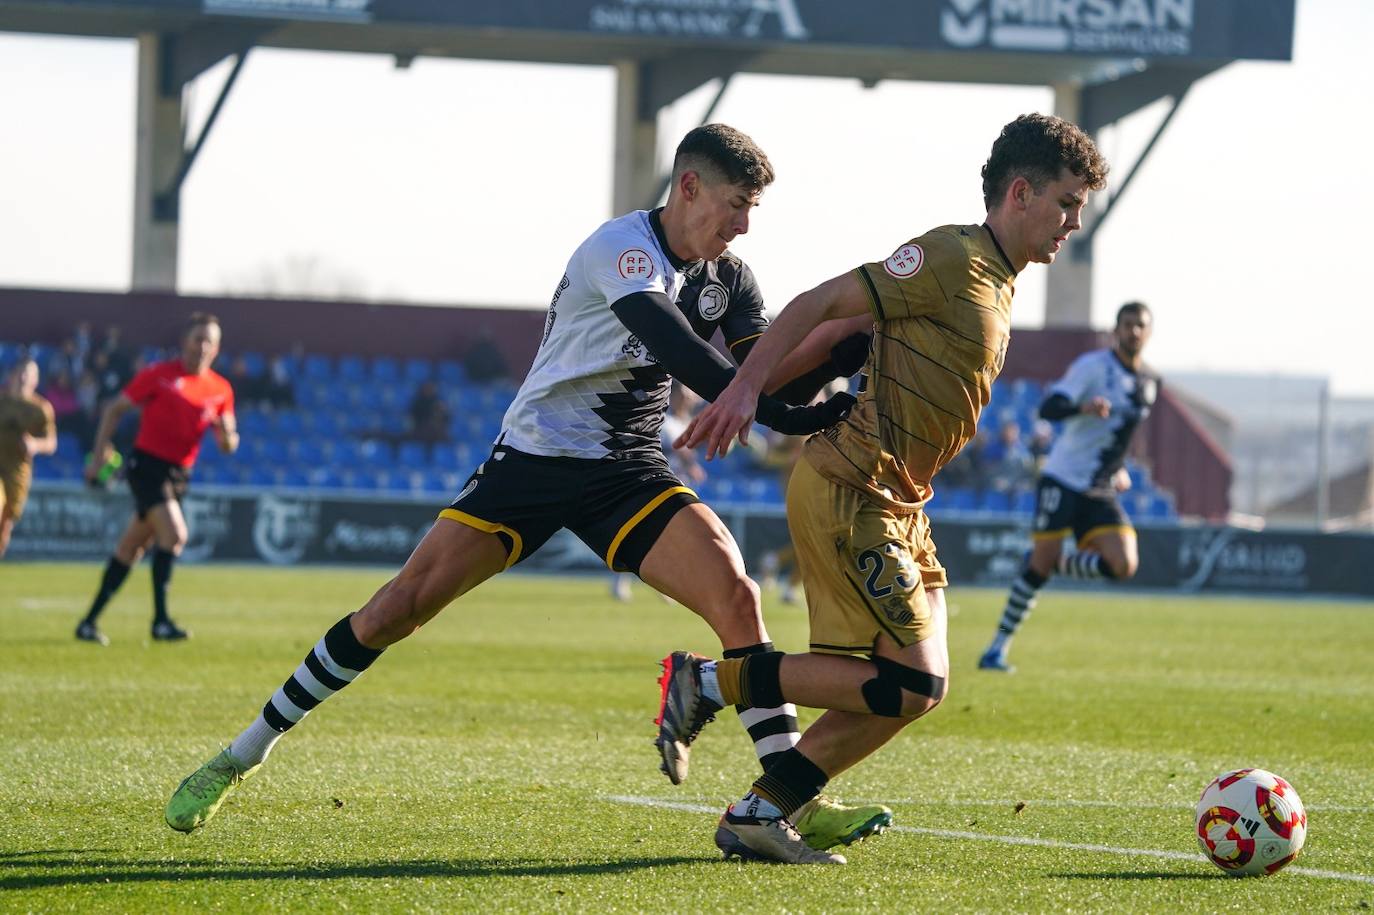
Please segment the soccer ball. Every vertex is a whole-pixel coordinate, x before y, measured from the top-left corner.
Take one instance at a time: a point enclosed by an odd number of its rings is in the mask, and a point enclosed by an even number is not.
[[[1297,857],[1305,841],[1307,829],[1306,813],[1298,794],[1284,779],[1262,769],[1250,768],[1230,772],[1217,777],[1205,788],[1196,808],[1196,831],[1202,852],[1211,861],[1233,876],[1264,876],[1275,873]]]

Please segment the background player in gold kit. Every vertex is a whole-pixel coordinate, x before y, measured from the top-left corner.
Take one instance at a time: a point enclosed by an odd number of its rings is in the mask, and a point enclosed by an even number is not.
[[[706,443],[707,456],[723,453],[736,435],[744,442],[763,382],[780,359],[822,321],[871,312],[877,326],[866,370],[870,383],[847,420],[808,441],[787,493],[789,526],[800,560],[811,620],[810,654],[768,653],[716,662],[678,651],[664,661],[663,720],[683,723],[678,739],[689,740],[715,711],[727,704],[790,702],[829,710],[721,818],[715,841],[726,855],[804,863],[844,863],[844,857],[806,847],[787,818],[832,778],[864,758],[943,699],[948,673],[943,571],[922,509],[933,493],[932,478],[971,438],[1007,349],[1014,278],[1029,262],[1051,263],[1079,222],[1089,192],[1104,186],[1107,166],[1090,138],[1074,125],[1055,117],[1025,114],[1003,128],[982,171],[987,217],[982,225],[944,225],[908,242],[887,258],[834,278],[794,299],[754,349],[729,387],[691,424],[682,444]]]
[[[32,478],[32,464],[35,456],[52,454],[56,448],[56,433],[53,409],[47,400],[37,393],[39,371],[36,361],[25,357],[13,369],[5,387],[0,390],[0,558],[5,555],[13,530],[24,510]]]

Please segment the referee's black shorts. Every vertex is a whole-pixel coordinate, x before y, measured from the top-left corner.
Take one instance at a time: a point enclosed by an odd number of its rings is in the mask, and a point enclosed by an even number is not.
[[[189,469],[179,464],[167,461],[135,448],[126,466],[126,478],[134,497],[138,518],[143,519],[152,508],[167,502],[180,502],[187,492],[190,473]]]
[[[677,478],[661,453],[639,453],[600,460],[531,455],[497,443],[490,457],[475,471],[453,503],[439,515],[502,537],[508,548],[507,568],[531,555],[562,527],[570,530],[600,556],[611,570],[636,572],[669,521],[682,508],[700,500]]]

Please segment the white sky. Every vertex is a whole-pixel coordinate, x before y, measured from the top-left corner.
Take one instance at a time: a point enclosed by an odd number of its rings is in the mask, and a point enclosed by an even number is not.
[[[424,59],[397,71],[388,57],[254,50],[183,190],[180,272],[183,293],[218,293],[294,258],[375,299],[440,303],[546,305],[572,249],[610,213],[613,80],[610,70]],[[1374,4],[1366,0],[1299,0],[1294,62],[1236,64],[1198,83],[1097,238],[1094,323],[1105,326],[1121,301],[1139,297],[1155,308],[1158,330],[1147,357],[1162,369],[1330,375],[1337,394],[1374,396],[1374,293],[1364,271],[1362,220],[1374,211],[1366,126],[1374,101],[1368,56],[1374,43]],[[1049,90],[889,82],[867,91],[852,80],[736,77],[714,116],[751,134],[771,156],[780,176],[734,249],[752,265],[775,311],[797,292],[861,262],[886,257],[898,244],[936,224],[982,220],[979,169],[1000,126],[1022,111],[1052,109]],[[135,50],[132,42],[1,35],[0,51],[0,285],[124,290],[130,275]],[[1101,143],[1120,181],[1164,112],[1163,102],[1104,132]],[[664,154],[701,118],[715,85],[680,100],[659,122]],[[1032,266],[1019,284],[1014,323],[1038,327],[1044,313],[1044,267]],[[223,64],[197,81],[192,109],[195,131],[228,70]]]

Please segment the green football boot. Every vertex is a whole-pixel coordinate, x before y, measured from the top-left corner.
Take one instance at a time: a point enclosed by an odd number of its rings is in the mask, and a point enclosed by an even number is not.
[[[817,850],[825,850],[840,844],[848,845],[884,830],[891,824],[893,817],[891,809],[879,804],[847,807],[824,795],[820,795],[796,810],[792,818],[797,830],[809,846]]]
[[[167,804],[165,815],[166,822],[172,829],[188,833],[206,824],[215,814],[229,793],[243,781],[257,771],[260,766],[244,768],[224,749],[183,781],[176,790]]]

